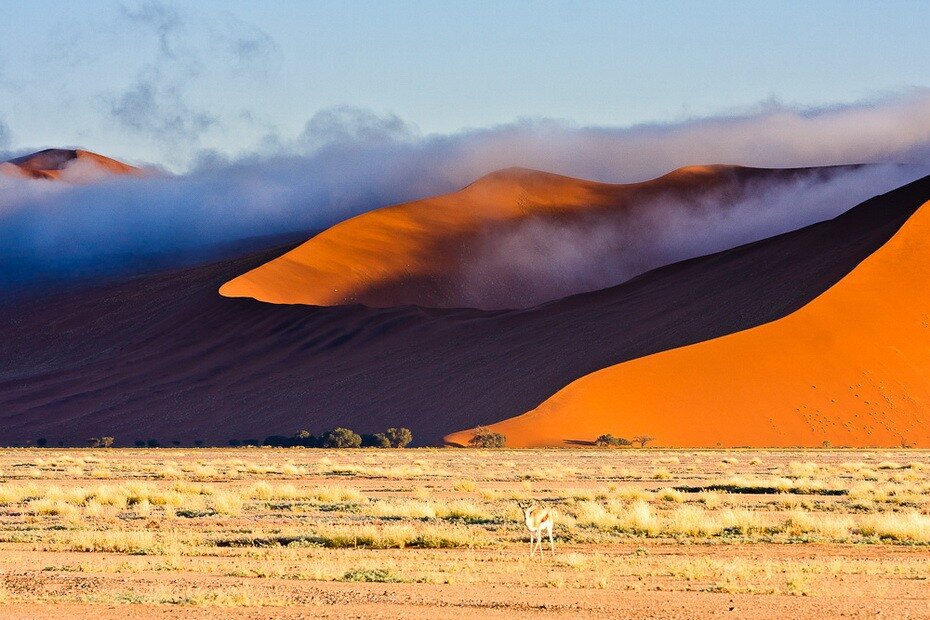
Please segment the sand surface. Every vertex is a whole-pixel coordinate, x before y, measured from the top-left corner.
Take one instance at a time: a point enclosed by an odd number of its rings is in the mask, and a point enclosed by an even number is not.
[[[652,268],[692,256],[653,248],[643,238],[661,238],[674,221],[703,214],[709,227],[722,220],[748,194],[761,196],[774,191],[766,185],[789,184],[838,172],[844,168],[774,170],[719,166],[691,166],[643,183],[611,185],[518,168],[502,170],[486,176],[455,193],[373,210],[335,225],[290,252],[223,284],[219,293],[229,297],[249,297],[270,303],[324,306],[362,304],[370,307],[417,306],[451,308],[468,307],[488,310],[526,308],[574,294],[612,286]]]
[[[529,413],[493,426],[515,446],[556,445],[567,439],[593,439],[604,432],[627,437],[642,433],[659,437],[665,446],[815,446],[820,444],[858,447],[904,445],[930,447],[930,201],[921,207],[894,237],[839,282],[803,308],[778,321],[735,334],[617,365],[578,379]],[[453,435],[451,440],[462,442],[463,436]]]
[[[144,173],[141,169],[93,152],[81,149],[48,149],[13,159],[0,165],[0,173],[37,179],[77,181],[78,182],[90,180],[101,175],[136,175]]]
[[[5,618],[529,618],[924,618],[930,616],[926,474],[930,469],[927,450],[776,450],[322,450],[310,449],[98,450],[0,449],[0,617]],[[516,500],[536,498],[555,510],[556,554],[530,561]],[[365,531],[377,537],[394,528],[450,536],[450,548],[365,544]],[[631,506],[644,503],[662,525],[655,531],[640,531],[623,522],[584,521],[599,510],[622,517]],[[859,533],[857,526],[879,517],[902,528],[883,537]],[[705,485],[739,480],[732,493],[674,492],[673,487]],[[775,527],[700,531],[736,514],[740,523],[766,523]],[[358,535],[356,542],[337,547],[322,544],[334,527]],[[461,514],[420,514],[423,507],[456,509]],[[346,581],[345,574],[374,574],[373,581]],[[785,492],[752,490],[775,481]]]
[[[63,617],[112,619],[139,618],[414,618],[616,618],[620,616],[653,619],[739,618],[781,620],[785,618],[930,618],[930,598],[926,580],[862,575],[819,576],[809,581],[818,594],[807,595],[712,592],[713,583],[697,582],[683,587],[673,578],[629,576],[601,589],[562,588],[516,584],[374,584],[318,583],[268,579],[254,580],[195,574],[138,573],[131,575],[86,575],[48,571],[22,571],[20,566],[6,564],[4,582],[14,596],[43,597],[41,602],[10,602],[3,604],[2,616],[7,619],[57,620]],[[725,554],[732,558],[747,557],[774,563],[827,557],[839,563],[858,562],[916,563],[926,550],[901,551],[884,549],[821,546],[803,550],[783,546],[771,548],[726,549]],[[247,606],[74,602],[75,598],[125,594],[125,598],[159,596],[165,592],[203,591],[246,587],[252,596],[267,596],[275,604]],[[707,557],[721,557],[724,550],[697,546],[670,549],[648,544],[637,546],[566,548],[567,553],[634,555],[638,551],[662,555],[671,561],[699,561]],[[522,563],[521,551],[487,554],[487,561]],[[38,556],[38,560],[88,563],[87,558],[57,554],[53,557]],[[525,566],[539,576],[561,572],[550,565]],[[436,562],[456,560],[437,557]]]
[[[572,297],[529,310],[509,312],[389,308],[287,306],[220,297],[214,292],[223,282],[288,251],[289,247],[195,268],[140,277],[117,284],[0,302],[0,441],[29,442],[39,437],[83,445],[88,436],[113,435],[124,446],[141,439],[217,442],[292,433],[303,427],[315,433],[341,424],[369,433],[396,425],[411,427],[419,443],[437,443],[455,430],[499,421],[531,410],[572,380],[621,362],[742,330],[785,316],[821,294],[884,244],[930,195],[930,178],[866,202],[836,219],[725,252],[663,267],[618,287]]]

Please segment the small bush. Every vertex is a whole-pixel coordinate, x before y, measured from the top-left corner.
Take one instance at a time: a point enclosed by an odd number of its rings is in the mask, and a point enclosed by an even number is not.
[[[409,429],[401,427],[402,428],[390,428],[386,430],[384,434],[393,448],[403,448],[412,442],[413,438],[412,432]]]
[[[134,446],[138,448],[143,448],[146,446],[146,442],[143,440],[139,439],[134,442]]]
[[[361,436],[349,429],[339,427],[325,433],[322,435],[322,447],[327,448],[357,448],[361,446]]]
[[[391,569],[355,569],[346,572],[340,579],[340,581],[347,582],[364,582],[387,583],[400,583],[405,581]]]
[[[115,441],[113,437],[101,437],[97,438],[92,438],[88,440],[89,447],[94,448],[111,448]]]
[[[47,445],[47,439],[43,437],[36,439],[36,446],[41,448],[45,448]]]
[[[160,444],[158,440],[154,439],[148,439],[146,443],[147,447],[152,448],[156,448],[160,447]]]
[[[308,431],[302,430],[296,433],[292,436],[276,435],[269,436],[264,440],[263,445],[275,447],[319,447],[320,443],[318,439]]]
[[[633,444],[630,440],[620,437],[615,437],[609,433],[598,437],[595,441],[595,445],[602,447],[621,447],[630,446]]]
[[[383,433],[378,433],[376,434],[365,434],[361,435],[361,447],[391,448],[391,443],[387,436]]]
[[[476,427],[475,434],[469,441],[470,446],[478,448],[502,448],[506,443],[506,438],[503,434],[492,431],[486,427]]]

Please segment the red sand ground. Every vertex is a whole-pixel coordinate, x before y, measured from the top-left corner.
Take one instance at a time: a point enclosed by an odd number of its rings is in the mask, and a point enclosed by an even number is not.
[[[836,446],[930,446],[930,248],[930,202],[924,204],[890,241],[824,294],[783,319],[738,333],[609,367],[573,382],[532,411],[491,426],[508,437],[508,445],[516,447],[560,445],[566,440],[591,440],[606,432],[625,437],[641,433],[653,434],[663,446],[817,446],[827,441]],[[470,431],[448,435],[447,440],[461,444],[471,437]]]

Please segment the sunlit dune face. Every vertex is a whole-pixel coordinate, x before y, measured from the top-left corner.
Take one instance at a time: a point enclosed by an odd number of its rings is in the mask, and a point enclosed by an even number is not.
[[[63,181],[75,183],[90,182],[114,175],[140,175],[144,173],[141,169],[89,151],[78,149],[48,149],[18,158],[0,164],[0,174],[27,178]]]
[[[531,307],[566,296],[616,285],[655,267],[730,247],[804,225],[778,222],[774,233],[763,201],[771,183],[783,188],[802,185],[823,172],[764,170],[724,166],[693,166],[641,184],[608,185],[522,169],[508,169],[487,176],[455,193],[375,210],[340,223],[287,254],[224,284],[219,293],[231,297],[251,297],[265,302],[324,306],[356,304],[378,307],[413,305],[432,307],[470,307],[488,310]],[[744,217],[738,225],[727,225],[727,217],[740,210]]]
[[[573,382],[532,411],[491,426],[507,436],[508,445],[517,447],[562,445],[564,441],[591,440],[605,433],[626,437],[647,433],[663,446],[842,446],[930,446],[930,245],[930,202],[923,205],[891,240],[830,289],[803,308],[781,320],[735,334],[609,367]],[[453,443],[467,443],[472,433],[462,431],[446,438]]]

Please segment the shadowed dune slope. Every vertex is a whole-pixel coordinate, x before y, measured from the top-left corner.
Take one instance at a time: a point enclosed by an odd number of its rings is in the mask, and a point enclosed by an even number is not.
[[[716,221],[748,195],[765,195],[769,184],[786,184],[816,177],[823,178],[850,167],[775,170],[716,165],[686,167],[649,181],[622,185],[605,184],[519,168],[506,169],[488,175],[454,193],[374,210],[337,224],[288,253],[223,284],[219,293],[229,297],[249,297],[270,303],[327,306],[355,304],[377,307],[412,305],[446,308],[467,307],[486,309],[527,308],[573,294],[613,286],[644,271],[685,258],[735,245],[721,245],[691,255],[680,251],[668,261],[632,245],[667,233],[672,222],[712,211]],[[635,254],[643,265],[619,265]]]
[[[620,364],[594,373],[573,382],[529,413],[494,425],[515,447],[558,445],[566,439],[592,439],[605,432],[627,437],[641,433],[656,436],[658,444],[676,446],[818,446],[824,444],[857,447],[911,445],[930,447],[930,201],[921,207],[896,235],[837,284],[799,310],[782,319],[746,331]],[[467,442],[468,434],[452,434],[451,442]]]
[[[127,174],[134,175],[143,174],[141,169],[93,152],[80,149],[46,149],[32,154],[13,159],[0,164],[0,173],[37,179],[82,181],[96,174],[123,175]]]
[[[314,307],[264,304],[251,299],[225,299],[215,293],[220,284],[285,252],[286,248],[196,268],[143,277],[87,290],[0,303],[0,443],[23,442],[45,436],[53,446],[58,440],[82,442],[88,436],[113,435],[123,444],[146,438],[224,443],[229,439],[347,426],[366,433],[397,425],[411,427],[419,443],[437,443],[454,430],[497,421],[526,412],[575,379],[620,362],[746,329],[787,315],[819,295],[885,243],[930,195],[930,177],[866,202],[832,220],[724,252],[663,267],[614,288],[576,296],[524,311],[426,310],[416,308]],[[687,372],[700,372],[700,362]]]

